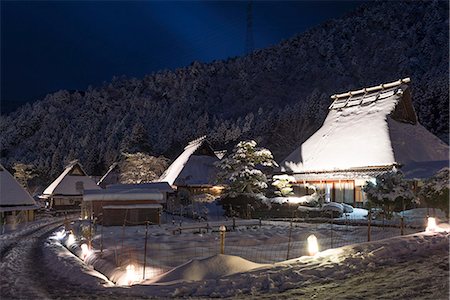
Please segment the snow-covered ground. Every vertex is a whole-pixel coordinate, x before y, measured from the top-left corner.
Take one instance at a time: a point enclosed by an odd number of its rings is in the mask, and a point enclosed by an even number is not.
[[[368,238],[368,227],[342,223],[338,224],[326,223],[294,223],[278,221],[262,221],[260,226],[260,220],[235,220],[236,227],[233,231],[233,219],[210,222],[200,222],[177,217],[176,221],[164,224],[149,226],[147,244],[145,246],[145,226],[121,226],[103,227],[99,225],[94,229],[93,250],[86,258],[86,262],[92,265],[115,283],[122,285],[126,285],[130,283],[139,283],[144,278],[151,281],[158,276],[193,259],[204,259],[220,253],[220,234],[217,228],[223,224],[230,230],[225,235],[225,254],[236,256],[260,264],[270,264],[280,262],[293,257],[299,257],[307,254],[307,237],[313,234],[317,237],[320,250],[324,250],[357,243],[366,242]],[[401,228],[388,226],[371,226],[371,241],[373,241],[401,235]],[[88,241],[81,239],[82,222],[77,222],[73,224],[76,239],[74,243],[67,244],[67,236],[61,242],[80,257],[87,256],[81,252],[80,246]],[[354,211],[346,216],[346,220],[363,220],[366,216],[367,211],[362,209],[354,209]],[[404,234],[416,233],[423,230],[424,226],[420,228],[404,228]],[[419,210],[413,214],[425,226],[425,216]],[[144,273],[144,259],[145,247],[147,247],[145,261],[146,268]],[[133,280],[129,278],[129,273],[133,273]],[[127,267],[132,270],[127,271]],[[87,226],[85,222],[85,231]]]
[[[241,240],[249,245],[255,242],[266,247],[271,239],[282,244],[285,240],[289,222],[263,222],[263,226],[241,226],[236,232],[227,232],[225,255],[215,255],[189,259],[180,264],[176,263],[167,273],[158,274],[147,269],[149,276],[146,281],[140,282],[142,274],[138,266],[127,274],[126,268],[116,268],[117,272],[137,282],[129,287],[113,285],[106,277],[94,270],[89,264],[94,262],[90,256],[84,262],[69,252],[54,235],[48,240],[45,234],[52,225],[39,227],[2,236],[2,243],[17,244],[14,248],[3,248],[1,265],[2,271],[1,294],[7,298],[58,298],[83,299],[90,297],[117,299],[184,297],[219,297],[288,298],[330,298],[333,293],[344,298],[353,298],[365,295],[372,299],[381,296],[409,299],[421,296],[437,299],[448,298],[448,250],[449,236],[448,232],[432,233],[421,233],[324,250],[329,247],[321,242],[321,232],[326,233],[327,224],[296,224],[292,231],[292,240],[299,239],[302,234],[306,237],[313,229],[319,238],[321,252],[313,257],[300,255],[293,251],[290,260],[284,261],[286,252],[280,256],[281,262],[260,264],[232,254],[229,240]],[[178,250],[188,246],[200,237],[212,240],[218,244],[218,232],[197,234],[188,231],[175,235],[163,226],[152,228],[151,240],[171,241],[169,245],[178,245]],[[336,226],[342,234],[359,235],[357,228],[342,226]],[[126,233],[142,234],[141,227],[126,227]],[[147,265],[152,265],[152,256],[149,252]],[[78,247],[70,249],[81,256]],[[120,229],[111,231],[113,235],[120,233]],[[139,240],[135,234],[134,240]],[[326,293],[329,288],[332,293]],[[444,229],[449,230],[448,224]]]

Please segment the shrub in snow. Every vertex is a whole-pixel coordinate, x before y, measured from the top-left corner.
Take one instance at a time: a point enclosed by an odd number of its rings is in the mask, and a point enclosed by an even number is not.
[[[342,204],[343,208],[343,212],[346,213],[352,213],[353,211],[353,207],[350,205],[343,203]]]
[[[332,202],[324,204],[321,209],[323,213],[325,216],[329,216],[331,212],[334,218],[335,217],[338,216],[336,217],[342,216],[342,215],[344,212],[344,206],[340,203]]]
[[[226,193],[235,194],[245,193],[250,194],[258,193],[264,190],[268,187],[267,182],[267,178],[261,169],[270,168],[277,166],[270,151],[264,148],[257,147],[255,141],[249,140],[251,141],[241,141],[235,146],[232,152],[228,157],[223,159],[217,164],[220,170],[218,179],[229,184]]]
[[[411,203],[414,198],[413,192],[408,182],[404,178],[403,173],[396,171],[398,172],[389,172],[376,176],[376,183],[371,182],[367,182],[363,189],[367,196],[371,204],[382,207],[388,218],[390,218],[394,209],[404,210],[405,205]]]
[[[419,198],[429,207],[442,209],[448,217],[449,213],[449,168],[444,168],[438,172],[432,177],[426,180],[423,185],[420,189],[419,194]]]
[[[292,195],[293,195],[292,183],[294,183],[296,179],[292,176],[288,176],[290,175],[282,174],[284,175],[277,175],[273,176],[273,180],[272,185],[278,189],[279,190],[275,192],[275,194],[280,196],[285,197]]]
[[[267,210],[267,207],[263,200],[265,197],[261,194],[244,193],[236,194],[229,193],[221,197],[219,202],[222,206],[227,216],[234,216],[244,218],[251,218],[256,210],[260,211],[263,210]]]

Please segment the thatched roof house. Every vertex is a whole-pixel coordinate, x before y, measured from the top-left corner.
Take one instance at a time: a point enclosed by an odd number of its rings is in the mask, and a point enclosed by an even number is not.
[[[410,79],[406,78],[395,82],[348,92],[332,96],[333,102],[329,108],[329,112],[321,128],[295,150],[280,164],[282,172],[293,174],[299,182],[310,182],[322,184],[330,200],[352,203],[364,201],[364,197],[361,193],[361,186],[368,180],[381,172],[385,172],[397,168],[411,168],[415,165],[421,165],[421,176],[435,172],[439,166],[448,165],[449,147],[418,123],[417,117],[412,103],[410,89],[408,85]],[[413,169],[410,175],[414,177]]]
[[[1,164],[0,167],[0,223],[13,223],[31,221],[34,219],[34,212],[38,207],[34,199],[30,195],[17,181]]]
[[[97,185],[93,179],[89,177],[82,167],[82,165],[77,161],[72,161],[65,169],[58,178],[49,185],[44,191],[40,198],[45,199],[49,202],[50,207],[61,210],[79,209],[81,203],[84,190],[100,190],[101,188]]]
[[[220,160],[207,140],[205,135],[202,137],[192,141],[185,147],[183,152],[169,167],[158,180],[160,182],[166,182],[173,186],[186,188],[195,193],[209,192],[216,193],[210,189],[216,185],[216,181],[218,169],[215,164]]]

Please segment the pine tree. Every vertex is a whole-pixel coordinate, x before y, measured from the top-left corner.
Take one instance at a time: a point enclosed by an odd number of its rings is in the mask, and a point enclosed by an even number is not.
[[[229,184],[228,192],[236,194],[243,193],[253,194],[260,192],[268,187],[267,182],[267,178],[261,169],[265,168],[269,168],[277,166],[270,151],[264,148],[258,148],[256,142],[252,140],[248,141],[242,141],[237,144],[229,156],[221,160],[218,164],[220,170],[219,179]]]
[[[449,168],[444,168],[438,172],[432,177],[426,180],[423,185],[420,189],[419,193],[419,197],[428,207],[441,209],[445,212],[448,217],[449,213]]]
[[[124,138],[121,147],[121,152],[132,153],[136,153],[141,152],[146,153],[150,153],[151,149],[149,142],[149,138],[147,130],[141,122],[137,122],[133,127],[130,135]]]
[[[17,180],[24,188],[28,190],[29,186],[28,185],[29,181],[36,176],[33,165],[21,163],[17,163],[13,164],[14,176]]]
[[[366,184],[363,189],[371,203],[383,207],[383,208],[389,218],[390,217],[395,207],[402,209],[414,199],[414,194],[407,180],[406,180],[401,172],[397,171],[393,172],[388,172],[376,176],[376,183],[369,181]]]

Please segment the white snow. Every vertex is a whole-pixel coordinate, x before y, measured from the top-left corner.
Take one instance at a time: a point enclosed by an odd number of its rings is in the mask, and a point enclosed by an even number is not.
[[[267,267],[267,264],[259,264],[251,262],[240,257],[235,256],[218,254],[210,257],[199,259],[194,259],[173,269],[168,272],[142,283],[143,284],[159,284],[163,283],[168,284],[172,284],[185,281],[197,281],[201,280],[214,279],[238,273],[247,272],[258,268]]]
[[[65,195],[79,195],[80,191],[76,187],[76,182],[83,182],[83,190],[100,190],[101,188],[96,184],[94,180],[89,177],[78,162],[76,162],[68,165],[58,178],[54,181],[44,190],[43,194],[44,196],[60,194]],[[69,174],[75,167],[79,168],[84,175],[71,175]]]
[[[171,185],[177,184],[180,185],[190,184],[188,185],[205,184],[211,184],[215,178],[216,171],[214,163],[220,160],[214,153],[214,156],[200,155],[193,155],[203,144],[207,143],[205,136],[189,143],[184,149],[184,151],[169,167],[161,176],[158,181],[161,182],[167,182]]]
[[[30,195],[17,181],[1,164],[0,166],[0,206],[10,206],[8,207],[2,207],[2,211],[6,211],[27,209],[36,209],[38,208],[35,201]],[[10,207],[13,205],[21,205],[18,207]]]
[[[401,101],[405,87],[401,86],[400,90],[393,94],[393,89],[381,91],[378,101],[368,101],[368,104],[355,105],[337,109],[331,108],[325,121],[321,128],[292,153],[281,163],[282,171],[302,172],[344,170],[361,167],[385,166],[397,163],[406,164],[413,161],[435,161],[448,160],[449,147],[419,124],[414,124],[401,123],[392,119],[390,115]]]

